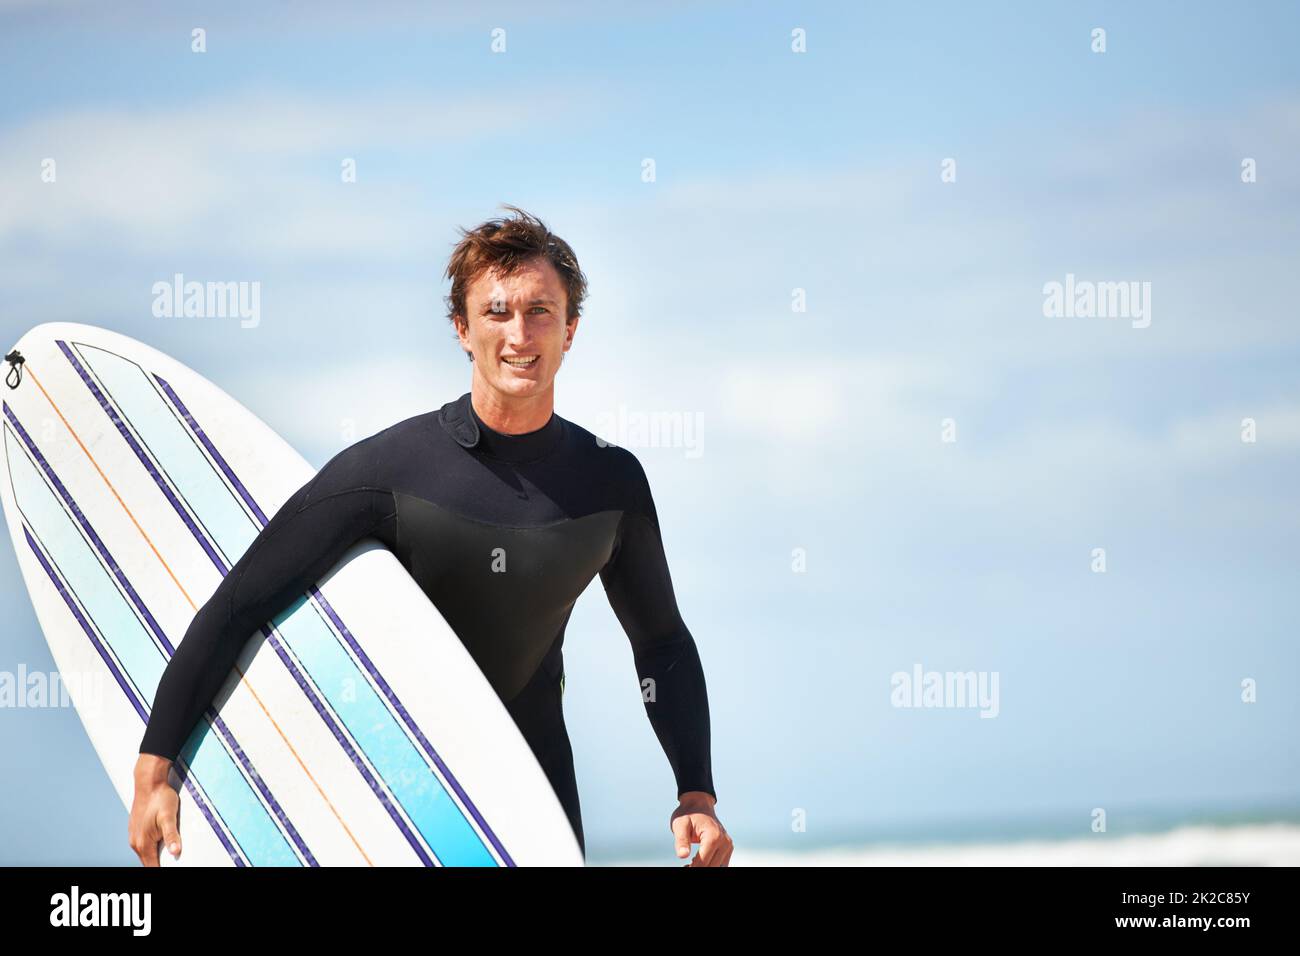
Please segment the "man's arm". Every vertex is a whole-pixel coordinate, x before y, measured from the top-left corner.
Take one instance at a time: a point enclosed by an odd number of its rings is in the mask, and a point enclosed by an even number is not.
[[[623,514],[613,555],[600,573],[610,604],[631,642],[647,714],[674,772],[679,796],[693,792],[708,793],[716,801],[711,772],[709,712],[705,678],[695,642],[682,619],[676,603],[652,495],[643,469],[633,456],[636,486],[632,504]]]
[[[296,491],[279,509],[196,614],[161,677],[139,752],[174,761],[205,710],[209,707],[249,638],[332,568],[351,545],[371,533],[394,513],[392,493],[370,485],[372,452],[363,441],[339,453],[315,477]]]

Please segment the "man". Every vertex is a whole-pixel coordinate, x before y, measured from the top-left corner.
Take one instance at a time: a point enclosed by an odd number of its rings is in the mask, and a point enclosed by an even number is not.
[[[587,282],[569,245],[520,208],[505,207],[517,215],[464,230],[447,266],[449,318],[473,366],[470,391],[439,409],[404,420],[341,451],[279,509],[196,615],[161,678],[140,750],[129,829],[130,843],[145,865],[158,865],[158,841],[179,856],[178,795],[168,783],[168,770],[225,679],[246,640],[328,571],[357,539],[374,536],[390,548],[445,617],[496,691],[543,767],[586,854],[572,754],[562,715],[564,631],[574,603],[597,572],[631,644],[649,719],[677,778],[678,803],[669,820],[679,858],[701,844],[691,866],[728,866],[733,843],[714,813],[707,693],[697,649],[676,605],[650,488],[637,458],[625,449],[601,444],[592,433],[554,414],[554,377],[575,336]]]

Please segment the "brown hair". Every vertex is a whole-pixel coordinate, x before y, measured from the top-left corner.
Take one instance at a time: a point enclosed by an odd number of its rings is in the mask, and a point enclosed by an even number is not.
[[[460,229],[462,237],[451,254],[445,275],[452,280],[451,293],[445,299],[448,310],[447,316],[455,328],[455,315],[466,316],[466,293],[471,282],[490,269],[509,276],[527,262],[539,256],[548,260],[555,268],[566,290],[567,309],[566,324],[579,316],[582,302],[586,295],[587,281],[569,244],[551,232],[542,221],[517,207],[503,204],[502,208],[517,214],[514,218],[490,219],[472,230]]]

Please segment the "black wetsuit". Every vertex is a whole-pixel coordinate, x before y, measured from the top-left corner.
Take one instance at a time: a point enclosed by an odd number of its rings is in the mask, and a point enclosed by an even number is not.
[[[674,771],[678,792],[701,791],[713,794],[706,684],[695,643],[677,608],[650,489],[639,460],[626,449],[602,445],[591,432],[554,414],[543,428],[521,435],[500,434],[481,423],[467,393],[439,409],[404,420],[341,451],[279,509],[195,616],[161,679],[140,751],[174,760],[230,671],[246,640],[326,573],[352,543],[374,536],[391,549],[446,619],[499,695],[542,766],[585,849],[572,753],[562,714],[564,632],[575,601],[597,573],[633,648],[636,675],[654,694],[643,694],[647,715]]]

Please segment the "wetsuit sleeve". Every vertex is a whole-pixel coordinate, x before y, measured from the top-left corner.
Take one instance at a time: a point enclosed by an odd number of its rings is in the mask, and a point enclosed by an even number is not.
[[[674,772],[679,795],[689,791],[704,791],[716,797],[711,772],[709,708],[704,674],[695,641],[678,611],[653,500],[643,469],[635,459],[632,505],[622,515],[613,555],[600,573],[609,602],[631,642],[646,712]]]
[[[267,523],[194,617],[161,678],[139,751],[175,760],[198,722],[226,680],[241,650],[258,629],[286,608],[332,568],[351,545],[370,534],[394,513],[392,492],[374,487],[370,479],[371,451],[359,443],[339,453],[315,477],[297,490]]]

